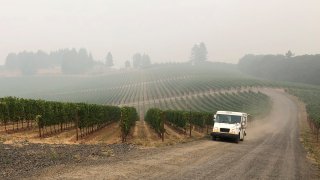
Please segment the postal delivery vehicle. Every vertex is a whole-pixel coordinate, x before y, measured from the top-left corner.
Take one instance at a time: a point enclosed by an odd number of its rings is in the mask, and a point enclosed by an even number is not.
[[[234,140],[237,144],[239,141],[243,141],[245,136],[246,136],[246,131],[248,114],[243,112],[220,111],[219,111],[218,110],[214,116],[214,124],[213,129],[211,135],[213,140],[215,140],[218,138],[230,138]]]

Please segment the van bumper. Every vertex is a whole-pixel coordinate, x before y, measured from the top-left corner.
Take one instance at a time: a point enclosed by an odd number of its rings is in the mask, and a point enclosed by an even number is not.
[[[229,138],[234,139],[238,138],[238,134],[223,133],[217,132],[213,132],[210,134],[212,137],[213,138]]]

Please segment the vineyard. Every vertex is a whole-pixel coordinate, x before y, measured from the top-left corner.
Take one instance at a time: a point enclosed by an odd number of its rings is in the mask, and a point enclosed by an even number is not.
[[[306,104],[306,109],[308,116],[308,121],[310,126],[312,130],[317,136],[317,141],[319,137],[320,123],[320,92],[320,88],[318,87],[301,87],[299,88],[289,88],[287,91],[295,96],[296,96]]]
[[[260,115],[266,112],[270,107],[270,102],[269,97],[259,92],[256,93],[251,91],[247,92],[233,93],[223,93],[213,96],[202,96],[194,99],[194,101],[186,102],[183,100],[175,101],[172,106],[163,106],[162,110],[156,108],[152,108],[147,111],[145,119],[151,126],[159,135],[163,140],[164,133],[165,131],[164,124],[167,123],[176,128],[181,129],[185,133],[187,133],[187,128],[189,127],[191,136],[191,129],[200,129],[201,133],[205,127],[206,131],[208,134],[208,129],[212,127],[213,120],[213,114],[217,111],[222,109],[227,111],[231,111],[248,112],[255,116]],[[191,104],[190,111],[183,110],[183,106],[174,106],[174,105]],[[191,111],[191,109],[199,110],[199,112]]]
[[[5,127],[15,127],[15,124],[23,124],[24,121],[31,122],[35,121],[39,129],[39,137],[45,137],[50,136],[72,128],[76,130],[77,138],[82,138],[96,131],[100,130],[104,127],[113,122],[120,122],[122,142],[126,142],[126,138],[138,118],[138,114],[135,108],[126,106],[121,108],[113,106],[108,106],[80,103],[66,103],[8,97],[1,99],[1,120]],[[189,127],[191,136],[191,129],[203,133],[205,128],[208,132],[212,125],[212,116],[214,112],[221,109],[233,111],[243,111],[251,113],[254,116],[260,115],[270,108],[270,102],[267,96],[259,92],[247,91],[231,92],[215,92],[212,94],[205,94],[183,98],[170,99],[169,101],[165,100],[158,104],[147,104],[151,108],[147,111],[145,119],[163,140],[166,129],[163,124],[166,124],[178,131],[186,135]],[[160,107],[155,108],[151,106]]]
[[[1,125],[3,125],[6,132],[15,132],[21,130],[32,128],[32,124],[38,127],[39,137],[44,137],[59,133],[65,130],[74,128],[76,131],[76,139],[82,138],[92,133],[101,129],[111,123],[120,121],[121,132],[123,132],[122,137],[124,141],[129,133],[137,119],[138,121],[138,116],[135,108],[129,107],[124,107],[120,108],[115,106],[109,106],[80,103],[67,103],[38,100],[26,99],[11,97],[0,98],[0,117]],[[26,124],[25,127],[22,125]]]
[[[136,108],[142,119],[149,108],[189,110],[198,111],[211,111],[210,100],[215,96],[220,94],[221,92],[232,93],[242,92],[259,87],[266,87],[277,86],[277,84],[262,80],[254,79],[246,76],[240,73],[231,67],[206,65],[192,66],[185,64],[165,66],[165,65],[148,69],[120,72],[103,76],[89,77],[85,77],[81,83],[76,79],[74,84],[68,87],[63,80],[60,86],[52,90],[45,90],[34,93],[27,93],[18,96],[35,99],[43,99],[53,101],[73,102],[78,103],[82,102],[105,105],[122,106],[131,106]],[[204,99],[207,102],[200,102]]]
[[[106,127],[111,124],[117,124],[114,129],[120,129],[122,142],[125,142],[131,130],[135,125],[136,120],[140,119],[138,126],[134,131],[133,136],[145,136],[150,133],[143,119],[163,138],[166,129],[171,128],[186,135],[189,129],[203,133],[210,128],[212,121],[212,114],[218,110],[241,111],[248,112],[254,117],[267,113],[271,103],[268,97],[259,90],[268,87],[295,87],[290,84],[286,85],[248,77],[229,67],[200,66],[200,67],[183,64],[156,67],[148,69],[117,72],[101,76],[81,77],[82,81],[74,77],[68,77],[77,79],[68,86],[65,81],[58,87],[51,90],[40,89],[35,93],[27,92],[19,96],[27,99],[9,97],[1,99],[1,123],[5,128],[10,127],[8,131],[16,131],[20,128],[26,129],[36,126],[41,137],[52,136],[72,129],[77,138],[83,138]],[[43,100],[30,100],[32,99],[45,99]]]
[[[216,91],[242,87],[263,86],[267,86],[271,84],[270,82],[250,78],[243,75],[229,67],[221,69],[212,65],[208,66],[203,65],[193,66],[183,64],[179,65],[175,65],[139,70],[119,72],[102,76],[84,77],[70,77],[66,78],[62,77],[51,78],[39,77],[33,79],[42,82],[47,81],[57,85],[49,90],[45,88],[38,87],[36,91],[32,86],[37,87],[36,83],[30,79],[20,79],[30,84],[23,87],[16,79],[10,79],[14,82],[9,83],[7,79],[6,81],[0,79],[0,86],[4,90],[0,95],[5,96],[16,96],[37,99],[44,99],[54,101],[77,102],[85,102],[97,104],[108,104],[112,105],[133,104],[142,103],[147,100],[160,99],[199,93],[210,91]],[[7,84],[16,85],[18,90],[12,90],[6,93],[7,87],[2,87],[1,84]],[[26,89],[24,93],[19,92],[19,88]],[[67,83],[65,79],[69,80]]]

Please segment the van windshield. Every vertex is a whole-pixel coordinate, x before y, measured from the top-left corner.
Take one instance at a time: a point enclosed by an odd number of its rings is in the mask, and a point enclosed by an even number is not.
[[[241,116],[232,115],[228,115],[218,114],[216,117],[216,118],[215,122],[220,123],[224,123],[233,124],[240,123],[241,121]]]

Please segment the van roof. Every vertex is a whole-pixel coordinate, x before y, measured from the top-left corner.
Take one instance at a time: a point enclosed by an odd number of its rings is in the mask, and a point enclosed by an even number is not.
[[[231,115],[246,116],[249,114],[243,112],[239,112],[225,111],[217,111],[216,115],[217,114],[220,114]]]

